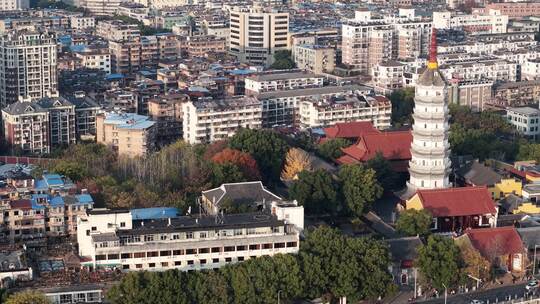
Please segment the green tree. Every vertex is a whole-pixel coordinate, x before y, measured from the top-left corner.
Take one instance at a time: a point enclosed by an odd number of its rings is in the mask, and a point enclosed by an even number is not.
[[[340,168],[338,175],[341,183],[342,196],[349,210],[356,216],[360,216],[368,212],[373,202],[381,197],[384,189],[378,184],[375,171],[367,168],[362,165],[345,165]]]
[[[266,178],[270,181],[275,181],[279,179],[280,174],[283,161],[288,150],[288,146],[284,140],[275,132],[267,130],[240,129],[234,136],[230,138],[229,143],[230,148],[239,150],[250,154],[256,161],[261,173],[266,174]]]
[[[37,291],[31,290],[27,291],[19,292],[13,294],[9,296],[8,297],[5,303],[8,304],[49,304],[51,303],[44,294]]]
[[[276,51],[274,55],[274,63],[269,68],[281,70],[292,69],[296,66],[296,65],[292,59],[292,55],[291,51],[287,50],[279,50],[281,51]]]
[[[57,162],[52,171],[65,176],[75,182],[80,181],[89,176],[90,174],[84,164],[72,161],[64,161],[62,160]]]
[[[398,125],[409,124],[412,122],[412,114],[414,107],[414,102],[415,88],[411,87],[393,91],[389,98],[391,102],[392,106],[392,121],[394,125]]]
[[[456,246],[451,238],[435,235],[430,235],[427,240],[427,244],[421,246],[418,250],[418,259],[416,262],[421,272],[426,279],[427,283],[437,290],[442,291],[445,287],[450,288],[457,286],[462,278],[462,273],[461,269],[463,264],[459,248]]]
[[[230,162],[223,163],[211,163],[211,182],[214,187],[219,187],[221,184],[226,183],[242,182],[247,180],[242,171],[238,166]]]
[[[306,214],[323,214],[328,213],[332,214],[338,211],[337,194],[337,188],[336,183],[328,172],[321,169],[312,172],[308,171],[303,171],[298,174],[298,179],[291,185],[289,192],[290,199],[296,199],[306,210]]]
[[[188,285],[187,285],[190,295],[191,303],[195,304],[200,303],[216,304],[229,303],[228,284],[224,276],[220,272],[211,270],[213,271],[204,271],[189,273],[188,276]]]
[[[352,302],[364,299],[374,299],[385,296],[394,289],[391,276],[388,272],[388,265],[390,265],[390,256],[387,246],[381,242],[368,238],[347,238],[336,229],[323,226],[307,232],[306,239],[302,244],[299,257],[305,284],[305,297],[313,298],[325,295],[335,298],[346,296]]]
[[[334,160],[342,156],[343,154],[341,149],[350,146],[351,142],[349,140],[341,138],[331,139],[324,142],[318,145],[317,149],[317,153],[322,157],[328,160]]]
[[[518,160],[533,160],[537,162],[538,163],[540,163],[540,144],[530,143],[522,143],[519,147],[519,151],[517,157]]]
[[[129,272],[119,283],[111,287],[107,293],[107,298],[110,303],[115,304],[143,303],[147,303],[146,300],[147,295],[145,293],[145,289],[146,283],[143,277],[144,272]]]
[[[391,166],[390,161],[389,161],[383,157],[382,153],[378,152],[375,156],[366,162],[367,168],[374,169],[378,183],[386,190],[390,191],[399,189],[403,186],[400,182],[399,178],[399,174],[394,171]]]
[[[428,210],[423,209],[423,210],[408,209],[400,213],[396,224],[396,228],[399,232],[404,234],[408,236],[413,236],[417,235],[422,236],[426,236],[430,233],[430,229],[432,222],[432,217]]]

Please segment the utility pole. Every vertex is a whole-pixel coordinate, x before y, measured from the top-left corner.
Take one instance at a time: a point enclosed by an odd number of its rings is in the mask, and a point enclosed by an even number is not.
[[[536,244],[535,243],[534,251],[533,266],[533,276],[535,275],[536,267],[536,261],[537,249],[538,245]]]
[[[447,304],[447,287],[443,282],[442,284],[445,289],[444,298],[444,304]]]

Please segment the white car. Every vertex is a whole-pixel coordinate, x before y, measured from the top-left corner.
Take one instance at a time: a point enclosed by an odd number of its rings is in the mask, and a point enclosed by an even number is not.
[[[538,280],[532,280],[530,281],[529,281],[525,287],[527,291],[529,291],[538,287],[539,285],[539,284]]]

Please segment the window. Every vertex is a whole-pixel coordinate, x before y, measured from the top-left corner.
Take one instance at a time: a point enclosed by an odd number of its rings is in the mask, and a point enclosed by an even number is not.
[[[148,265],[150,268],[154,268],[155,267],[155,263],[150,263]]]
[[[221,247],[212,247],[211,250],[212,253],[217,253],[221,251]]]
[[[199,234],[199,238],[206,238],[207,236],[207,232],[200,232]]]
[[[189,239],[193,239],[193,232],[187,232],[186,234],[186,238]]]
[[[117,254],[109,254],[108,256],[108,260],[114,260],[119,259],[119,255]]]
[[[189,265],[193,265],[194,263],[194,261],[192,260],[188,260],[187,263]]]
[[[131,253],[122,253],[121,256],[122,259],[127,259],[131,258],[132,254],[131,256]]]
[[[125,222],[121,222],[120,225],[120,227],[125,227],[126,226]]]
[[[86,235],[89,236],[90,234],[90,230],[86,230]]]
[[[167,235],[163,234],[160,236],[160,240],[167,240]]]
[[[180,238],[178,234],[173,234],[172,237],[173,240],[178,240]]]
[[[212,263],[216,264],[214,263],[219,263],[219,258],[213,258],[212,261]]]
[[[224,252],[230,252],[235,251],[235,247],[233,246],[225,246],[224,248]]]
[[[183,255],[183,250],[174,250],[173,249],[172,254],[176,256],[177,255]]]
[[[210,248],[199,248],[198,251],[199,255],[200,254],[210,253]]]
[[[96,231],[97,229],[98,228],[94,226],[92,227],[91,228],[92,231]]]
[[[106,255],[96,255],[95,260],[96,258],[96,261],[106,260]]]
[[[131,268],[130,267],[129,265],[128,265],[122,265],[122,269],[126,270]]]
[[[158,251],[154,251],[150,252],[147,252],[147,257],[157,257],[158,255]]]
[[[249,250],[255,250],[260,249],[260,246],[257,244],[251,244],[253,245],[249,245]]]
[[[161,267],[168,267],[168,262],[162,262],[161,265]]]
[[[297,247],[297,242],[287,242],[287,248],[293,247]]]
[[[267,244],[263,244],[263,249],[271,249],[273,248],[273,244],[271,243],[265,243]]]
[[[145,235],[144,237],[144,241],[146,242],[150,242],[154,241],[154,235]]]
[[[175,261],[174,264],[176,266],[181,266],[181,261]]]
[[[228,257],[229,258],[225,258],[225,262],[228,263],[232,262],[232,258]]]
[[[244,257],[238,257],[237,260],[240,261],[244,261]]]
[[[146,253],[144,252],[137,252],[133,254],[133,257],[136,258],[144,258],[146,257]]]
[[[238,251],[243,251],[247,250],[247,246],[243,245],[239,246],[237,246],[236,249]]]
[[[171,251],[170,250],[166,250],[164,251],[160,251],[160,256],[169,256],[171,255]]]
[[[195,249],[186,249],[186,254],[196,254],[197,252],[197,250]]]
[[[241,229],[235,229],[234,231],[234,235],[236,236],[241,235],[243,235],[243,230]]]
[[[139,269],[143,268],[142,267],[142,264],[136,264],[136,268]]]
[[[207,261],[205,260],[207,259],[202,259],[199,261],[201,265],[205,265]]]
[[[274,246],[274,248],[285,248],[285,243],[275,243]]]

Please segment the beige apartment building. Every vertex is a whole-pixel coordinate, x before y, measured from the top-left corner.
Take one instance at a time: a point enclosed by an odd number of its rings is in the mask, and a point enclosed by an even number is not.
[[[492,93],[493,81],[489,80],[479,80],[461,81],[458,79],[451,79],[448,88],[448,98],[449,102],[467,106],[474,111],[483,111],[488,104],[492,102]]]
[[[342,26],[342,62],[350,66],[360,73],[368,75],[372,72],[372,68],[377,64],[386,61],[398,59],[407,59],[416,58],[423,55],[427,55],[431,29],[431,21],[415,15],[414,9],[400,9],[398,16],[389,16],[382,19],[378,19],[372,18],[371,12],[367,10],[356,11],[354,19],[346,20]]]
[[[179,48],[179,44],[176,36],[172,35],[160,35],[158,36],[143,36],[126,41],[109,41],[109,47],[111,54],[111,65],[114,73],[129,74],[137,72],[146,67],[156,68],[160,59],[173,59],[180,55]]]
[[[316,45],[295,45],[293,48],[293,59],[296,64],[298,68],[308,70],[312,72],[317,74],[326,73],[330,73],[334,70],[335,66],[335,50],[331,47]]]
[[[506,2],[498,3],[494,2],[492,3],[486,4],[484,10],[487,11],[491,10],[495,10],[499,11],[501,15],[505,15],[510,18],[517,19],[529,16],[540,16],[540,2],[530,1],[525,2]]]
[[[105,20],[99,22],[96,27],[96,34],[101,37],[107,40],[112,41],[122,41],[131,40],[137,38],[141,36],[140,31],[137,25],[133,24],[128,24],[124,22],[116,20]]]
[[[249,97],[239,96],[221,100],[203,100],[194,102],[190,101],[182,104],[183,122],[183,136],[185,141],[192,144],[210,142],[227,138],[234,135],[239,128],[259,129],[262,125],[262,111],[261,102],[253,97]]]
[[[339,123],[359,121],[371,121],[376,128],[381,129],[388,129],[391,125],[391,103],[389,99],[383,96],[372,96],[351,94],[344,96],[314,97],[301,102],[299,111],[300,125],[301,129],[309,128],[330,126]]]
[[[266,92],[297,89],[302,88],[306,88],[323,87],[324,76],[318,75],[314,73],[302,71],[288,71],[286,72],[272,72],[250,76],[245,79],[245,89],[246,95],[255,95]]]
[[[386,61],[375,65],[372,70],[372,82],[377,92],[383,94],[391,93],[394,90],[402,88],[404,85],[404,66],[402,63],[392,60],[390,61]]]
[[[130,157],[142,156],[155,149],[156,135],[155,121],[149,120],[149,117],[130,113],[106,113],[97,116],[97,142],[111,146],[120,155],[124,155]]]
[[[187,53],[190,57],[203,57],[207,56],[212,53],[226,53],[226,39],[222,37],[218,37],[210,35],[206,36],[191,36],[186,38],[185,44],[187,45],[186,49]]]
[[[240,62],[264,65],[271,65],[273,62],[273,56],[276,51],[289,49],[288,29],[289,25],[289,13],[273,8],[274,9],[267,9],[256,6],[248,8],[235,7],[230,11],[230,46],[229,50],[231,54],[237,57]]]

